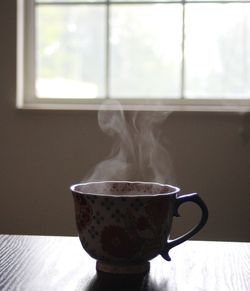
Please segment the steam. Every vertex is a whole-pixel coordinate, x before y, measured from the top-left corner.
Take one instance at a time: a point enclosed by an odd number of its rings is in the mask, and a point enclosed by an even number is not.
[[[164,183],[171,183],[173,179],[172,174],[172,165],[170,157],[167,151],[166,146],[162,144],[166,136],[164,132],[160,132],[160,125],[165,121],[170,112],[151,111],[153,112],[137,112],[133,111],[124,113],[120,105],[115,104],[118,110],[108,110],[109,104],[105,103],[98,112],[98,119],[99,125],[102,131],[113,138],[114,142],[113,147],[107,159],[99,163],[91,174],[84,180],[91,181],[118,180],[141,181],[146,181]]]

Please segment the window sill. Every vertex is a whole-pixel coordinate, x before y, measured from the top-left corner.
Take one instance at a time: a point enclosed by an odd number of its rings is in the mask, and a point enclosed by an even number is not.
[[[187,99],[183,100],[177,99],[170,99],[166,100],[160,99],[155,100],[149,99],[121,99],[117,100],[113,99],[94,99],[89,100],[87,99],[83,100],[75,99],[71,100],[67,99],[56,99],[42,98],[35,101],[37,102],[18,102],[16,106],[18,109],[31,110],[98,110],[102,109],[109,110],[141,111],[184,111],[207,112],[240,112],[238,113],[250,112],[250,100],[238,100],[198,99]]]

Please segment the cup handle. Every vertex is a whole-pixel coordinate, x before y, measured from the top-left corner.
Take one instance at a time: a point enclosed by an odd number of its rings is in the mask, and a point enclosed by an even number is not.
[[[198,224],[192,229],[188,232],[181,236],[173,240],[168,240],[162,252],[161,251],[161,255],[166,261],[171,261],[171,259],[168,253],[170,249],[180,244],[194,236],[195,234],[201,230],[206,223],[208,218],[208,210],[206,205],[203,201],[198,195],[197,193],[190,193],[192,194],[181,195],[183,196],[176,197],[175,201],[174,212],[174,216],[179,217],[178,208],[183,204],[187,202],[192,202],[196,204],[200,207],[202,212],[200,220]]]

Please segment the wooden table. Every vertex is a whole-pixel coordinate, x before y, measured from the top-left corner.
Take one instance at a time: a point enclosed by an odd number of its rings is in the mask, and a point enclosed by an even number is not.
[[[129,277],[97,274],[95,268],[95,260],[89,257],[82,248],[79,239],[75,237],[24,236],[14,235],[0,235],[0,290],[49,291],[63,290],[100,291],[144,290],[151,291],[194,291],[198,290],[221,291],[231,290],[236,291],[250,291],[250,243],[220,242],[189,241],[171,250],[170,254],[172,258],[171,262],[165,261],[159,256],[151,261],[151,268],[149,274],[143,277],[135,276]]]

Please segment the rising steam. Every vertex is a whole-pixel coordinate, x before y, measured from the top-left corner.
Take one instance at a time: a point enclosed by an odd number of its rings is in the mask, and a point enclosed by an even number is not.
[[[170,157],[165,147],[162,142],[165,138],[163,131],[160,134],[160,126],[165,120],[169,114],[168,112],[161,112],[157,111],[147,112],[124,112],[120,106],[120,110],[109,110],[104,103],[98,114],[98,119],[99,125],[103,132],[110,136],[114,139],[114,145],[107,159],[99,163],[91,174],[84,181],[91,181],[116,180],[141,181],[145,181],[165,183],[169,183],[173,182],[172,171],[172,165]]]

